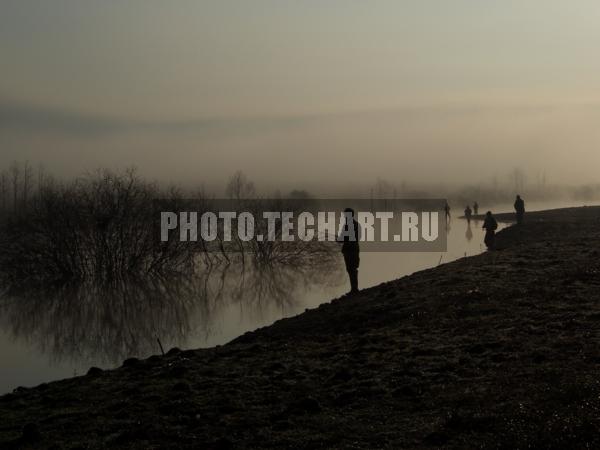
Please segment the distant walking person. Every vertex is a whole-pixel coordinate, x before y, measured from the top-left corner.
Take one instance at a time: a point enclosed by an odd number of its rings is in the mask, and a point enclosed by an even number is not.
[[[358,270],[360,262],[359,251],[360,229],[358,222],[354,218],[354,210],[350,208],[346,208],[344,212],[346,221],[342,232],[338,238],[338,242],[342,243],[342,252],[351,287],[350,293],[355,293],[359,291],[358,286]]]
[[[469,205],[467,205],[464,211],[465,218],[467,219],[468,224],[470,224],[472,213],[472,211]]]
[[[447,201],[444,207],[446,219],[449,220],[451,218],[450,211],[450,207]]]
[[[476,216],[478,214],[478,210],[479,206],[477,202],[475,201],[473,204],[473,211]]]
[[[525,204],[523,200],[520,196],[521,195],[517,195],[515,201],[514,206],[516,213],[517,224],[522,224],[523,222],[525,210]]]
[[[497,221],[495,219],[492,215],[491,211],[488,211],[485,216],[485,219],[482,228],[486,230],[485,236],[484,238],[484,242],[488,249],[492,250],[494,248],[495,240],[495,232],[498,227]]]

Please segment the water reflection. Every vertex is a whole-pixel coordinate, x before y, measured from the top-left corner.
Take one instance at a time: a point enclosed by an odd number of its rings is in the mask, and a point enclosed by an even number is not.
[[[174,276],[105,284],[96,283],[39,289],[21,287],[0,295],[0,358],[4,364],[0,374],[0,393],[8,392],[20,385],[28,386],[83,373],[92,365],[110,368],[130,356],[142,357],[160,353],[155,335],[159,336],[166,350],[172,346],[195,348],[223,344],[245,332],[267,325],[281,318],[299,313],[345,293],[348,289],[342,258],[337,243],[329,253],[319,253],[270,265],[257,266],[248,258],[245,265],[235,260],[228,266],[214,254],[204,254],[210,257],[197,266],[193,276]],[[476,220],[471,224],[472,240],[466,239],[464,221],[454,218],[452,228],[448,230],[448,247],[446,253],[428,252],[362,252],[359,275],[360,285],[365,288],[434,266],[483,251],[484,232]]]
[[[471,224],[470,221],[467,221],[467,229],[465,235],[465,237],[469,243],[472,240],[473,236],[473,232],[471,228]]]
[[[188,276],[176,275],[144,279],[130,278],[101,283],[69,284],[41,290],[23,287],[14,288],[2,297],[0,326],[12,339],[19,340],[47,355],[53,363],[66,362],[77,364],[84,362],[108,366],[116,364],[130,356],[146,356],[160,352],[157,337],[167,346],[175,345],[184,347],[190,339],[210,336],[220,314],[232,306],[242,309],[247,316],[264,314],[266,310],[277,308],[279,315],[297,307],[309,287],[339,283],[343,280],[341,266],[325,258],[322,265],[313,261],[312,265],[299,266],[234,264],[204,269]],[[322,270],[325,263],[328,270]]]

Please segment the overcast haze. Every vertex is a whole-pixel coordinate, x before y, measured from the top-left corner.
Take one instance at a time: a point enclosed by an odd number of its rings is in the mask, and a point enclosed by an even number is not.
[[[590,0],[568,2],[553,0],[486,2],[472,0],[438,1],[331,0],[175,1],[152,0],[54,1],[3,0],[0,17],[0,147],[0,168],[15,159],[44,163],[52,172],[69,175],[100,166],[136,165],[148,176],[169,180],[216,182],[240,167],[256,180],[293,185],[352,180],[369,181],[377,178],[435,181],[477,181],[507,173],[519,164],[532,175],[544,170],[551,181],[568,183],[597,182],[600,111],[600,3]]]

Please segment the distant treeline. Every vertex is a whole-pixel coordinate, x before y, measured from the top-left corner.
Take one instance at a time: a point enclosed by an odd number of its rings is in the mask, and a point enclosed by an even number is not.
[[[527,182],[527,178],[521,170],[516,169],[503,178],[491,177],[487,182],[475,183],[468,182],[463,185],[444,185],[427,182],[413,184],[402,181],[396,182],[378,178],[369,189],[368,195],[373,198],[445,198],[453,205],[471,205],[476,201],[481,205],[494,205],[512,202],[517,193],[532,201],[573,200],[583,201],[600,200],[600,183],[574,186],[565,186],[549,184],[544,174],[538,175],[534,181]]]
[[[35,166],[27,162],[14,162],[0,173],[0,278],[16,281],[22,280],[46,282],[50,279],[93,279],[109,280],[128,274],[139,274],[193,271],[199,265],[231,264],[233,258],[245,265],[248,257],[252,264],[272,264],[301,265],[317,259],[331,258],[334,247],[318,242],[298,243],[298,247],[283,251],[277,242],[235,241],[226,243],[217,240],[210,245],[217,246],[217,251],[200,252],[188,243],[172,240],[161,244],[156,233],[155,199],[159,199],[173,211],[179,210],[186,198],[202,199],[208,211],[214,198],[223,196],[176,186],[160,186],[157,182],[145,180],[133,169],[116,172],[104,169],[85,174],[73,180],[59,180],[46,172],[42,166]],[[359,197],[384,198],[448,198],[451,204],[466,205],[477,201],[481,206],[510,202],[518,192],[530,200],[547,200],[565,198],[592,200],[600,197],[600,184],[568,188],[548,186],[544,176],[535,183],[527,183],[524,175],[518,169],[502,184],[493,179],[488,183],[457,188],[421,185],[417,188],[402,182],[396,183],[378,179],[371,188],[357,186]],[[260,199],[256,186],[240,171],[236,171],[224,185],[224,197],[231,199]],[[297,188],[284,196],[270,194],[272,210],[284,210],[285,198],[311,200],[311,193]],[[199,241],[198,246],[209,245]]]
[[[0,211],[5,213],[10,209],[13,213],[25,208],[31,196],[35,190],[46,184],[46,175],[43,166],[39,166],[36,170],[28,161],[20,162],[15,161],[8,167],[0,172]]]

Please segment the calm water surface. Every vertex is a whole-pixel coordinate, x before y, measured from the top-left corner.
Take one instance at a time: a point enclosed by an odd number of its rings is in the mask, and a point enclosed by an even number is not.
[[[17,299],[4,297],[1,301],[0,330],[0,393],[10,392],[18,386],[32,386],[45,382],[85,373],[91,365],[106,368],[116,367],[126,358],[132,356],[143,358],[160,352],[158,337],[166,351],[172,347],[188,348],[209,347],[225,343],[247,331],[270,324],[281,318],[295,315],[348,292],[348,284],[341,255],[337,263],[305,268],[285,268],[259,272],[240,267],[218,268],[201,277],[165,281],[160,279],[120,282],[105,286],[65,286],[49,289],[44,294],[25,293]],[[471,226],[457,218],[463,211],[456,206],[447,231],[448,245],[446,253],[361,253],[360,288],[369,287],[462,257],[476,255],[484,250],[481,222],[472,221]],[[573,202],[565,203],[528,204],[528,210],[584,205]],[[493,208],[494,212],[510,211],[512,206],[508,204]],[[480,212],[488,209],[482,206]]]

